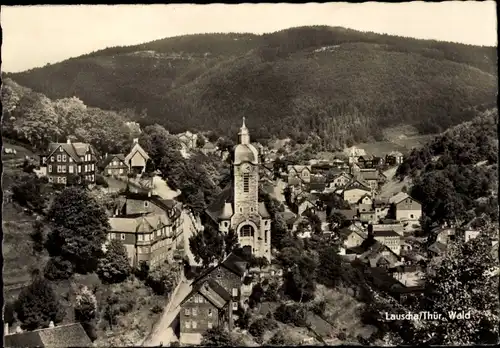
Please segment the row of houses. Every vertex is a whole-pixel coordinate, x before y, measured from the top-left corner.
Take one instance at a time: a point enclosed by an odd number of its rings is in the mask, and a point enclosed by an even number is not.
[[[134,139],[131,150],[126,154],[107,154],[101,158],[92,145],[86,143],[72,142],[69,138],[66,143],[49,143],[47,154],[40,156],[41,161],[40,166],[44,169],[40,172],[48,177],[49,182],[60,184],[67,184],[72,176],[89,184],[95,184],[97,173],[101,172],[105,175],[110,175],[125,176],[131,173],[140,174],[145,171],[149,156],[139,144],[138,139]]]

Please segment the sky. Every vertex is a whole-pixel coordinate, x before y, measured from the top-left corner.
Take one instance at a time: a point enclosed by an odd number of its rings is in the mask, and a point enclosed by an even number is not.
[[[3,31],[2,58],[2,72],[17,72],[62,61],[69,58],[113,46],[133,45],[167,37],[189,34],[217,32],[245,32],[261,34],[298,26],[315,25],[339,26],[364,31],[370,31],[424,39],[432,39],[478,45],[497,46],[497,36],[496,5],[494,1],[479,2],[473,1],[448,1],[439,3],[414,2],[404,3],[379,3],[371,2],[356,4],[338,2],[322,4],[313,3],[303,4],[245,4],[229,5],[221,4],[199,5],[180,4],[170,5],[54,5],[32,6],[2,6],[0,19]]]

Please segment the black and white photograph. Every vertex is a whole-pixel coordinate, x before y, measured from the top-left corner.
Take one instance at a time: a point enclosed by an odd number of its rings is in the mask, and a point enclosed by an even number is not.
[[[495,1],[408,2],[246,3],[223,4],[1,5],[2,203],[3,307],[4,347],[146,347],[369,346],[380,347],[425,345],[444,346],[496,345],[500,343],[498,159],[498,99],[497,6]]]

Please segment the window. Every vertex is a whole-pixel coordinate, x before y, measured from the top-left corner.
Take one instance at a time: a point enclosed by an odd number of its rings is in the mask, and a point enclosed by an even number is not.
[[[81,165],[78,165],[78,173],[82,172],[81,171]]]
[[[49,165],[48,168],[48,172],[51,173],[52,171],[52,165]]]
[[[71,164],[69,167],[69,173],[74,173],[74,168]]]
[[[226,221],[225,223],[224,221],[224,226],[227,227],[228,227],[229,223]]]
[[[67,156],[66,155],[62,155],[62,161],[65,162],[67,161]]]
[[[120,168],[119,170],[119,174],[123,174],[123,169]]]
[[[51,156],[51,160],[53,163],[54,159],[54,156]]]
[[[232,291],[232,296],[234,297],[238,296],[238,290],[237,288],[233,288]]]
[[[233,301],[232,306],[233,311],[239,310],[238,309],[238,303],[234,302]]]
[[[149,202],[147,201],[144,202],[144,207],[148,207],[149,206]]]
[[[125,240],[125,235],[123,232],[121,235],[121,240]]]
[[[196,321],[192,321],[192,328],[195,329],[197,328],[197,322]]]
[[[195,316],[197,315],[197,310],[198,309],[194,308],[192,310],[192,315]]]
[[[57,155],[57,162],[61,162],[61,155]]]
[[[243,237],[249,237],[253,236],[254,233],[253,228],[251,225],[246,225],[242,227],[240,231],[240,236]]]
[[[185,328],[190,329],[191,328],[191,324],[190,321],[186,321],[185,324]]]
[[[70,155],[69,160],[69,162],[72,163],[73,161],[72,157]]]
[[[212,309],[208,309],[208,316],[211,317],[212,317],[213,313],[213,310]]]
[[[157,237],[160,236],[161,232],[161,230],[157,230]]]
[[[62,173],[66,173],[66,167],[64,164],[62,167],[61,165]]]
[[[190,308],[186,308],[184,312],[185,315],[188,316],[190,315]]]
[[[212,322],[208,322],[207,325],[208,329],[211,329],[213,327]]]
[[[410,218],[412,218],[413,220],[414,216],[413,213],[412,215],[411,213]]]
[[[49,177],[48,180],[51,184],[53,181],[53,177]]]
[[[245,193],[248,193],[249,191],[249,174],[245,173],[244,175],[243,173],[243,188]]]
[[[66,183],[66,177],[62,177],[61,179],[62,183]]]
[[[139,234],[138,237],[138,241],[143,241],[144,238],[142,234]]]
[[[110,239],[115,239],[115,233],[111,233],[110,235]]]

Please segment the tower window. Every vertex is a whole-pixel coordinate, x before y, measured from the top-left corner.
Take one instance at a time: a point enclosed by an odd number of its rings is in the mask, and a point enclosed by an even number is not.
[[[253,227],[250,225],[246,225],[242,227],[240,231],[240,236],[243,237],[249,237],[253,236]]]
[[[243,188],[245,193],[248,193],[249,191],[249,176],[246,172],[244,175],[243,173]]]

